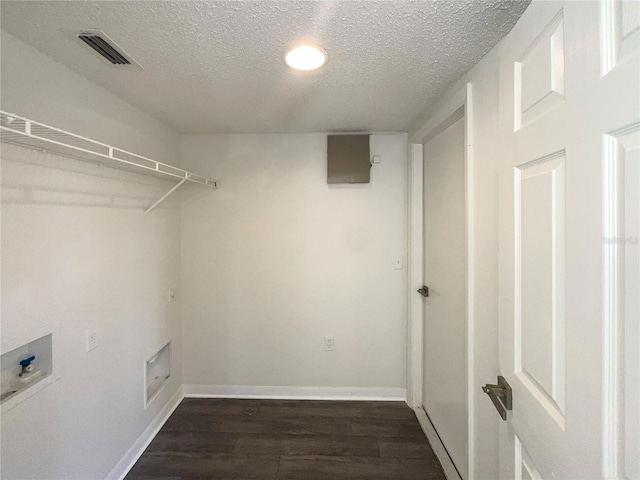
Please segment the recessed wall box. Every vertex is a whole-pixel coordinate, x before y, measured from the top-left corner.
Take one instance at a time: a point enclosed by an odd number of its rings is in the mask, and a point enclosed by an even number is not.
[[[327,140],[327,180],[328,184],[347,184],[370,183],[370,176],[371,162],[369,141],[370,135],[328,135]]]
[[[169,342],[156,353],[146,360],[144,365],[145,393],[144,404],[146,409],[151,402],[157,397],[163,387],[166,386],[170,377],[171,363],[171,342]]]
[[[15,397],[21,397],[23,392],[29,391],[43,380],[51,376],[53,370],[52,353],[52,334],[48,334],[3,354],[0,361],[2,368],[1,372],[0,403],[4,404]]]

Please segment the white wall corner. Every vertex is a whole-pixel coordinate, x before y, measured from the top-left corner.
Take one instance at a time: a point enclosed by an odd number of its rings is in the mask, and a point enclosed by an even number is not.
[[[181,385],[154,419],[138,438],[107,476],[105,480],[123,480],[124,478],[134,465],[180,403],[184,397],[183,388]]]
[[[457,83],[438,103],[434,108],[430,109],[428,113],[417,120],[409,132],[409,141],[413,143],[423,143],[426,136],[445,121],[448,117],[462,105],[466,105],[467,83],[462,80]]]

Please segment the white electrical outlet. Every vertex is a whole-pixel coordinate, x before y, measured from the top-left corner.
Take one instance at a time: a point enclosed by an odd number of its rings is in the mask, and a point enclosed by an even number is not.
[[[176,300],[177,296],[178,293],[176,288],[170,288],[169,291],[169,302],[172,302]]]
[[[96,329],[94,328],[88,328],[86,331],[86,351],[88,352],[93,349],[95,348],[99,345],[98,338],[98,333]]]
[[[324,341],[324,350],[327,351],[333,351],[334,349],[334,337],[332,336],[325,336]]]

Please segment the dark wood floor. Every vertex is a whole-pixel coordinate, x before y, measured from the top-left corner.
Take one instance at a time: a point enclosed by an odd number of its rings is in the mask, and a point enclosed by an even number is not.
[[[412,410],[403,402],[360,402],[211,399],[190,399],[183,400],[127,476],[126,480],[294,479],[299,480],[332,479],[395,479],[445,480],[442,468],[430,447]]]

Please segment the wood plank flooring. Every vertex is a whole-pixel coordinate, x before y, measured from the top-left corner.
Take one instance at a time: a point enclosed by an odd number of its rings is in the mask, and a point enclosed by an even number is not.
[[[126,480],[223,480],[266,479],[307,480],[344,479],[445,480],[444,472],[428,443],[412,410],[404,402],[321,401],[207,399],[186,398],[179,406],[128,474]]]

